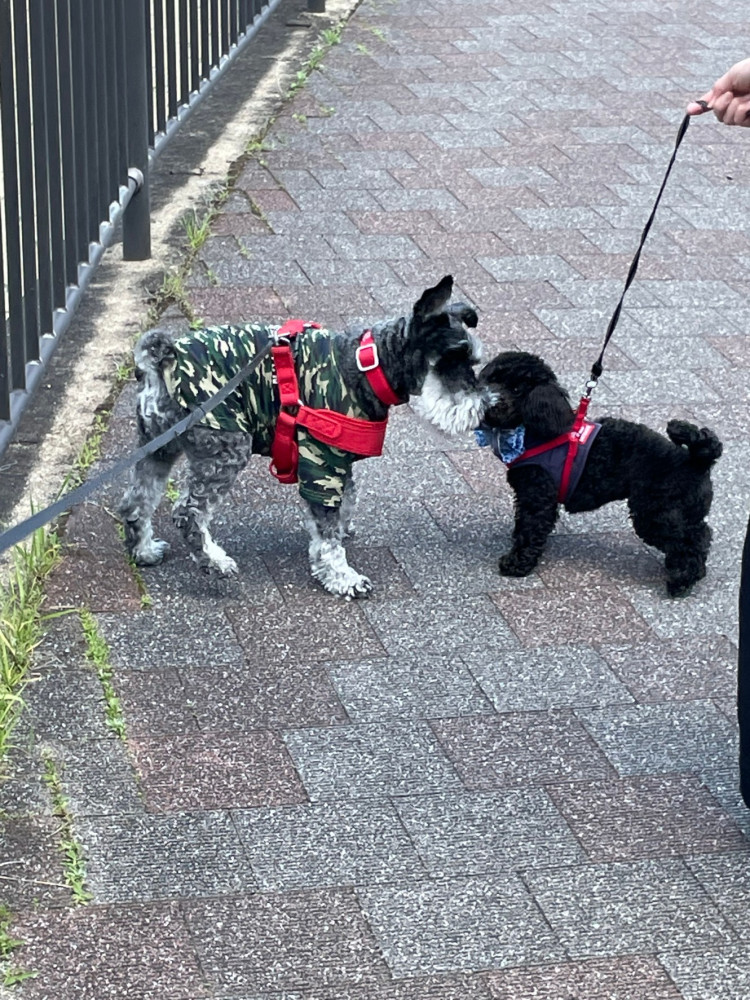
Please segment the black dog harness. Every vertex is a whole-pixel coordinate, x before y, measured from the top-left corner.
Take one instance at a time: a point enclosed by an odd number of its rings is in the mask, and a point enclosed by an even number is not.
[[[509,469],[525,464],[530,465],[539,465],[547,471],[558,485],[557,502],[564,504],[576,489],[588,457],[590,447],[602,425],[582,418],[579,422],[578,415],[571,430],[549,441],[527,449],[518,457],[506,464]]]

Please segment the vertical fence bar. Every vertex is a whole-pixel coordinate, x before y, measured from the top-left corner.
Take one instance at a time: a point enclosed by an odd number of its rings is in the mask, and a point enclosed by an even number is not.
[[[163,0],[154,0],[153,9],[153,43],[155,75],[155,99],[156,119],[149,138],[150,144],[153,145],[155,134],[166,129],[166,82],[164,48],[165,43],[164,30],[164,13]]]
[[[2,209],[3,199],[0,197],[0,280],[2,287],[0,294],[0,420],[8,420],[10,416],[10,385],[9,370],[11,346],[8,340],[6,322],[6,289],[10,292],[10,278],[5,269],[3,239]],[[2,64],[8,57],[10,34],[10,12],[6,0],[0,0],[0,164],[4,164],[6,153],[5,123],[7,104],[13,109],[13,89],[6,91]],[[15,161],[15,150],[14,145],[9,148]],[[5,179],[5,168],[2,175]],[[15,127],[13,122],[13,131],[15,134]]]
[[[65,267],[64,278],[66,286],[77,282],[77,266],[82,254],[78,228],[78,217],[79,187],[76,166],[73,90],[75,85],[74,81],[71,54],[72,41],[70,26],[70,0],[58,0],[58,10],[57,33],[58,37],[60,114],[61,172]]]
[[[188,0],[179,0],[179,55],[180,77],[180,91],[178,101],[180,105],[188,102],[190,90],[189,61],[188,16]]]
[[[87,242],[91,243],[99,240],[99,168],[98,145],[96,141],[96,133],[98,126],[98,100],[96,82],[96,37],[94,13],[95,0],[80,0],[83,60],[79,85],[77,118],[79,122],[86,121],[86,145],[84,151],[84,162],[86,166],[86,182],[88,209],[88,219]]]
[[[200,69],[200,53],[199,34],[198,11],[198,0],[190,0],[190,20],[189,24],[191,80],[190,87],[191,92],[195,92],[199,89],[201,76]]]
[[[210,21],[210,31],[211,45],[210,54],[206,53],[209,61],[209,66],[218,66],[221,56],[222,51],[220,43],[220,35],[219,0],[211,0]],[[208,77],[208,72],[203,74]]]
[[[176,0],[166,0],[166,10],[167,14],[166,22],[167,58],[168,84],[168,113],[170,118],[176,117],[178,105],[177,96],[177,89],[176,46],[174,42],[176,38]]]
[[[60,112],[60,70],[57,52],[57,41],[59,34],[57,11],[58,1],[44,5],[44,57],[46,65],[46,99],[47,133],[46,138],[48,169],[48,193],[50,212],[52,306],[59,309],[65,305],[65,247],[63,223],[63,199],[61,165]]]
[[[115,7],[119,0],[97,0],[102,8],[102,17],[105,43],[102,49],[103,63],[101,84],[106,86],[106,98],[108,147],[107,151],[108,169],[107,196],[108,204],[115,200],[122,177],[119,156],[119,145],[120,111],[121,95],[117,73],[116,34],[116,16]]]
[[[209,9],[209,4],[213,0],[205,0],[202,6],[201,25],[201,61],[200,78],[207,79],[211,70],[211,13]]]
[[[23,348],[18,350],[13,365],[14,376],[18,375],[19,365],[23,367],[20,381],[14,380],[13,388],[25,388],[25,362],[36,356],[37,348],[39,308],[38,301],[36,249],[34,237],[34,164],[32,144],[31,90],[28,72],[29,62],[29,44],[26,5],[22,0],[15,0],[13,12],[14,34],[16,45],[15,71],[17,110],[17,127],[23,279],[24,337]]]
[[[89,86],[97,92],[97,119],[98,161],[99,165],[98,182],[97,219],[99,223],[108,218],[111,199],[110,152],[110,130],[108,126],[110,79],[107,64],[106,25],[105,24],[105,6],[109,0],[94,0],[95,20],[95,65],[94,76]]]
[[[6,322],[6,313],[5,290],[7,283],[4,261],[2,239],[0,239],[0,281],[3,285],[0,289],[0,420],[10,420],[10,396],[9,367],[10,347],[8,340]],[[2,204],[0,200],[0,233],[2,233]]]
[[[148,159],[149,105],[150,95],[147,89],[147,32],[148,0],[132,0],[132,7],[126,20],[127,101],[128,111],[128,166],[140,171],[142,178],[142,186],[133,196],[123,215],[123,259],[128,260],[144,260],[151,256],[149,166]]]
[[[116,131],[117,137],[117,162],[118,166],[117,181],[118,186],[126,182],[128,164],[127,147],[127,117],[128,109],[123,98],[126,93],[127,81],[127,65],[125,53],[124,39],[126,15],[126,0],[114,0],[114,23],[112,28],[114,55],[115,89],[117,97]],[[150,83],[149,90],[150,94],[154,83]],[[149,56],[148,64],[150,68],[151,61]],[[153,109],[150,104],[150,111],[153,115]]]
[[[46,72],[44,45],[44,0],[29,0],[30,51],[30,63],[32,92],[33,145],[37,267],[39,312],[37,330],[27,340],[27,360],[39,358],[38,336],[51,328],[52,300],[50,246],[49,163],[47,144]]]
[[[73,135],[76,195],[76,228],[77,262],[88,259],[88,245],[91,238],[92,223],[90,218],[91,198],[89,190],[92,158],[89,153],[89,107],[86,97],[86,63],[84,25],[86,17],[85,0],[70,0],[71,80],[71,112],[73,123]]]
[[[222,36],[222,51],[228,53],[230,48],[230,44],[235,44],[238,36],[238,0],[228,0],[225,6],[225,12],[228,5],[229,13],[228,31],[226,19],[224,23],[225,30]]]
[[[0,109],[2,138],[3,184],[5,203],[5,221],[10,342],[9,377],[8,391],[23,387],[25,382],[25,327],[26,319],[22,292],[23,286],[23,272],[20,218],[21,218],[16,114],[17,98],[12,40],[12,21],[10,0],[0,0]]]

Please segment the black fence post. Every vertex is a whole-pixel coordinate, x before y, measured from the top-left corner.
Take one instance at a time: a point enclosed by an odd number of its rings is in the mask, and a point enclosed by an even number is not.
[[[127,121],[128,183],[135,186],[135,191],[123,214],[123,260],[144,260],[151,256],[149,171],[149,100],[147,60],[148,56],[147,15],[146,0],[136,0],[128,6],[125,20],[125,51],[127,71],[127,90],[125,94]]]

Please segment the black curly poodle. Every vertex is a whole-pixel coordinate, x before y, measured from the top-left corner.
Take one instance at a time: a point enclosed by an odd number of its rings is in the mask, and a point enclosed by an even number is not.
[[[501,353],[483,367],[478,380],[500,396],[498,402],[486,411],[479,433],[508,466],[508,481],[515,493],[515,524],[511,549],[498,561],[501,574],[509,576],[526,576],[535,568],[557,519],[559,503],[573,514],[596,509],[613,500],[627,500],[634,529],[642,540],[664,552],[668,595],[683,596],[704,576],[712,532],[705,520],[709,512],[713,493],[709,470],[722,453],[722,444],[712,431],[677,419],[667,425],[669,440],[644,425],[607,416],[585,430],[587,456],[581,468],[573,468],[566,495],[561,493],[559,472],[555,473],[554,464],[561,468],[568,450],[567,438],[558,450],[557,464],[550,450],[538,456],[528,454],[538,446],[570,431],[576,418],[568,395],[544,360],[528,352],[512,351]],[[524,449],[517,460],[507,451],[508,431],[517,453]]]

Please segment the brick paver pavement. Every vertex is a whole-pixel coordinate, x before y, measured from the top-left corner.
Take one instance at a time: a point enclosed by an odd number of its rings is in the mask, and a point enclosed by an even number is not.
[[[236,582],[210,582],[194,571],[162,508],[159,527],[174,547],[165,565],[142,573],[153,605],[144,609],[105,506],[88,505],[70,518],[68,557],[50,585],[50,604],[88,603],[105,640],[128,731],[124,743],[107,730],[101,694],[75,617],[57,620],[40,650],[15,777],[3,789],[5,874],[15,933],[27,943],[17,962],[39,974],[16,989],[21,1000],[199,1000],[746,1000],[750,993],[750,816],[738,800],[734,708],[737,577],[750,482],[750,131],[720,127],[711,117],[690,126],[592,409],[639,418],[658,428],[678,415],[716,427],[726,446],[715,473],[714,544],[707,579],[684,601],[665,598],[659,559],[633,536],[622,504],[582,517],[563,516],[539,571],[521,582],[498,577],[495,563],[510,533],[511,504],[500,465],[467,439],[449,440],[424,428],[408,410],[394,413],[384,457],[360,464],[361,508],[353,561],[377,583],[368,602],[338,603],[310,582],[297,495],[269,479],[264,460],[253,464],[217,517],[217,535],[241,564]],[[189,279],[191,306],[207,322],[307,315],[333,326],[406,311],[423,288],[450,271],[462,295],[477,306],[487,352],[513,346],[537,350],[577,392],[599,345],[673,145],[685,104],[750,49],[749,23],[730,0],[364,0],[323,65],[270,128],[263,149],[249,158]],[[87,906],[71,905],[55,846],[60,830],[38,772],[43,749],[57,761],[93,899]],[[130,441],[132,388],[122,395],[108,453],[122,453]]]

